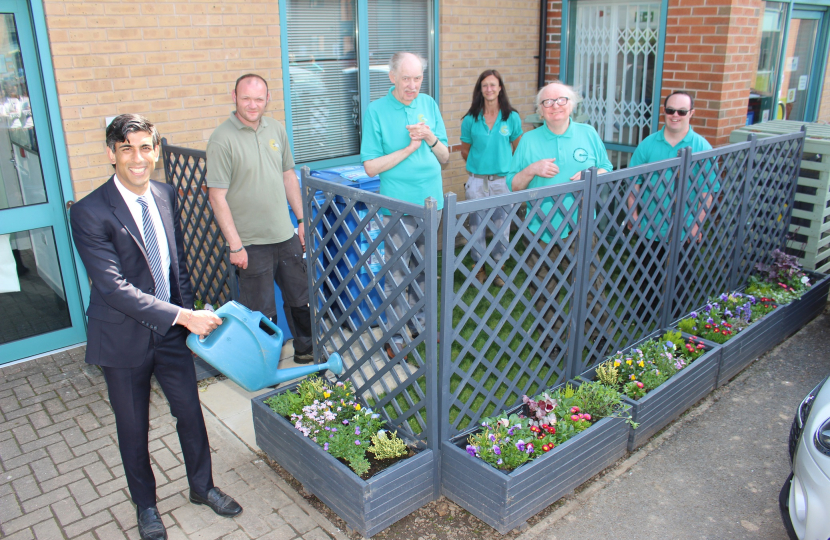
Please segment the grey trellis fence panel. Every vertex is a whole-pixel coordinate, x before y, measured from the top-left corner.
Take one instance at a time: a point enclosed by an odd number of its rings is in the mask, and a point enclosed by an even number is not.
[[[186,256],[195,298],[211,304],[223,304],[238,297],[237,276],[230,262],[229,247],[222,234],[209,203],[206,181],[206,152],[202,151],[168,145],[166,139],[162,139],[162,151],[166,181],[177,191],[182,232],[184,237],[184,249]]]
[[[443,439],[477,423],[481,418],[514,405],[521,397],[565,381],[575,327],[575,315],[581,275],[585,274],[580,265],[586,218],[585,181],[525,191],[498,197],[498,207],[492,198],[458,202],[452,193],[445,198],[442,273],[442,389]],[[472,248],[490,230],[494,238],[502,238],[504,229],[512,225],[516,228],[502,258],[497,258],[497,241],[488,241],[479,261],[473,263]],[[493,227],[490,217],[499,206],[508,212],[502,226]],[[472,234],[464,222],[477,213],[488,226],[480,226]],[[483,285],[475,277],[482,266],[492,270]],[[497,276],[505,281],[504,287],[493,286]]]
[[[352,381],[357,393],[401,436],[410,439],[421,447],[433,447],[437,442],[437,229],[440,216],[436,201],[429,199],[421,206],[311,177],[305,167],[302,176],[306,221],[308,270],[315,358],[326,357],[333,352],[340,353],[346,369],[339,379]],[[410,265],[401,264],[403,257],[410,257]],[[385,350],[387,343],[393,355],[390,359]],[[407,296],[413,300],[411,305],[404,300]],[[389,215],[380,214],[383,207]]]
[[[590,369],[606,356],[658,331],[676,318],[705,303],[708,297],[743,284],[755,265],[784,243],[797,179],[803,133],[731,145],[695,155],[684,149],[677,158],[600,175],[591,168],[580,181],[474,201],[456,202],[454,193],[447,195],[444,214],[441,344],[442,440],[478,424],[481,418],[510,408],[527,395]],[[501,233],[512,225],[509,245],[500,260],[494,255]],[[488,221],[498,207],[509,209],[507,220],[499,228]],[[483,255],[477,263],[470,256],[473,242],[487,237]],[[464,221],[476,211],[487,225],[470,232]],[[491,274],[482,286],[474,277],[483,264]],[[494,287],[495,275],[504,278],[505,287]],[[542,224],[536,233],[529,225],[534,218]],[[529,255],[537,250],[545,254],[539,260]],[[530,203],[531,209],[524,216],[522,203]],[[551,243],[541,242],[545,230]]]
[[[753,271],[757,263],[762,262],[772,249],[782,248],[782,239],[786,237],[791,218],[799,173],[806,129],[804,124],[800,132],[757,140],[755,149],[754,164],[748,176],[745,197],[746,212],[745,210],[746,228],[740,242],[743,250],[734,282],[735,286],[744,282]],[[786,205],[782,205],[780,201],[786,201]]]

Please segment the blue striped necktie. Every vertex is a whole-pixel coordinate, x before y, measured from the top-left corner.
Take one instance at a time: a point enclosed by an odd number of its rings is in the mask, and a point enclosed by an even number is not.
[[[158,244],[155,227],[151,218],[147,201],[144,196],[140,196],[137,200],[142,208],[142,217],[146,252],[155,284],[155,297],[162,301],[168,302],[170,297],[168,289],[169,287],[162,268],[162,260]]]

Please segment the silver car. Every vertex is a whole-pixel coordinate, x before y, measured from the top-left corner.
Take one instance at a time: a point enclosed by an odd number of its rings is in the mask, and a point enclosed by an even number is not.
[[[830,536],[830,385],[825,377],[805,398],[798,407],[790,433],[789,450],[793,470],[779,494],[779,505],[784,524],[791,539],[796,540],[828,540]]]

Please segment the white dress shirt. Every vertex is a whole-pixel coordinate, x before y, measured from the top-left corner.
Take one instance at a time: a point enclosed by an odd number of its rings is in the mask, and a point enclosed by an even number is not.
[[[156,232],[157,242],[160,252],[162,267],[169,289],[170,277],[170,266],[171,260],[168,241],[160,214],[148,183],[147,190],[143,196],[148,203],[148,209]],[[126,188],[115,175],[115,184],[123,198],[137,226],[146,247],[146,242],[143,224],[142,208],[138,201],[139,196]]]

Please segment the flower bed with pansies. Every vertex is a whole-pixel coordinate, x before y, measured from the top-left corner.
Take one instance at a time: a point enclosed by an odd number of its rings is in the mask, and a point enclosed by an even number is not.
[[[630,420],[629,407],[623,401],[620,393],[599,383],[585,383],[573,382],[531,398],[525,397],[521,406],[496,417],[484,419],[474,432],[460,435],[442,445],[442,493],[503,534],[525,523],[528,518],[574,489],[625,454]]]
[[[632,420],[638,427],[630,431],[628,449],[632,451],[643,444],[653,435],[671,422],[714,389],[717,378],[720,356],[720,346],[691,335],[683,335],[678,331],[669,330],[660,337],[652,338],[616,353],[599,365],[583,374],[583,378],[590,380],[595,379],[624,393],[632,406]]]

